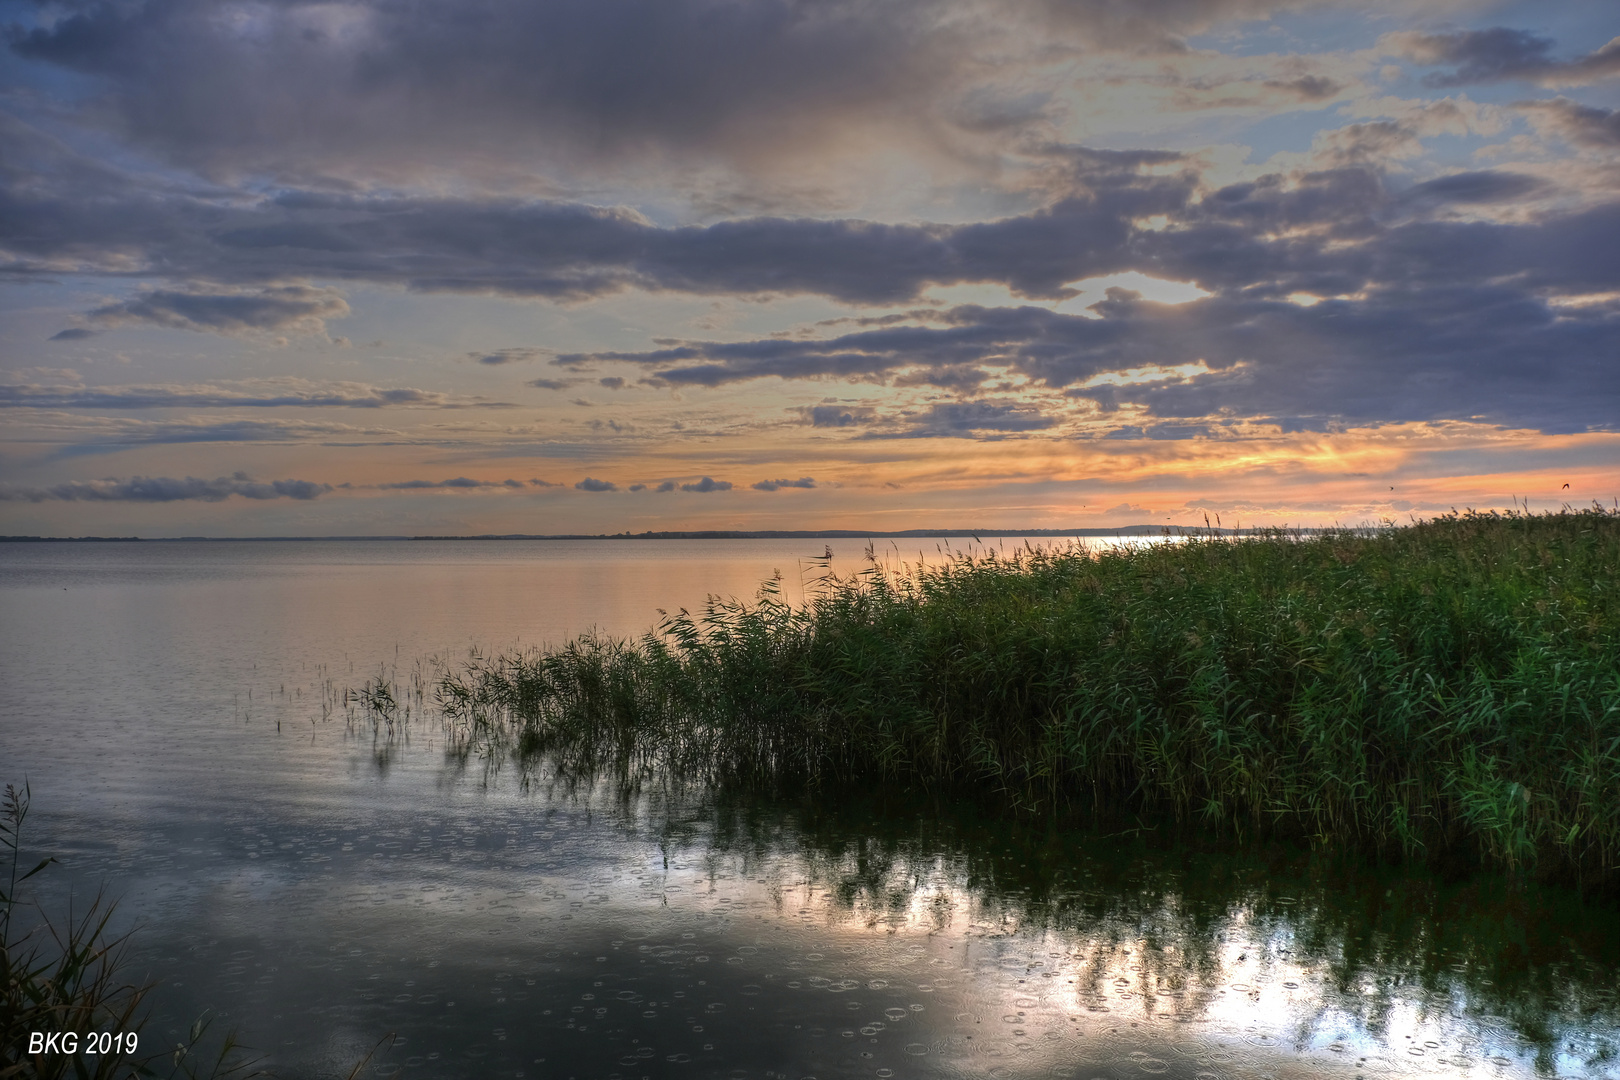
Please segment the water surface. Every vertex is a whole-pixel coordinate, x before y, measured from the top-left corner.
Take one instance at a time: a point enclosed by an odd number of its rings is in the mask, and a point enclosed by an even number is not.
[[[373,1067],[421,1077],[975,1077],[1616,1076],[1620,919],[1613,907],[1494,875],[1457,877],[1337,863],[1286,849],[1217,852],[1145,829],[1107,836],[896,790],[736,795],[555,776],[544,761],[452,756],[431,714],[386,728],[342,708],[340,692],[382,672],[405,689],[468,651],[561,641],[590,628],[621,636],[647,630],[661,608],[698,607],[709,593],[746,597],[777,570],[790,600],[815,580],[820,541],[0,544],[0,754],[6,779],[30,778],[36,796],[30,844],[63,860],[38,882],[47,908],[107,883],[134,938],[134,965],[157,980],[149,1038],[174,1039],[205,1010],[258,1049],[279,1076],[342,1075],[390,1031],[399,1037]],[[860,570],[863,544],[832,540],[834,569]]]

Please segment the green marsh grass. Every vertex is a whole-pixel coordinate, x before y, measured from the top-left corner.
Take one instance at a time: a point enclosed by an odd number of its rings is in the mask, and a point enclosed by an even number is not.
[[[700,616],[679,612],[639,642],[587,636],[554,650],[476,657],[440,679],[437,701],[468,749],[482,744],[549,756],[569,768],[655,771],[725,785],[890,781],[995,794],[1022,809],[1173,820],[1187,829],[1539,872],[1613,889],[1620,881],[1620,514],[1599,507],[1543,515],[1470,513],[1373,531],[1207,537],[1122,549],[967,553],[921,568],[877,563],[852,578],[825,577],[804,606],[789,605],[769,581],[753,604],[713,600]]]

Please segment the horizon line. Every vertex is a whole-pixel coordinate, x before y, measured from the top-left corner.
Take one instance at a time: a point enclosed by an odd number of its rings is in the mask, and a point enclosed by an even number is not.
[[[1116,527],[1061,529],[982,529],[962,528],[890,530],[833,529],[791,530],[648,530],[643,532],[538,534],[516,533],[491,534],[345,534],[314,536],[278,535],[246,536],[48,536],[14,535],[0,536],[0,543],[173,542],[257,542],[281,541],[316,542],[555,540],[770,539],[885,539],[1014,537],[1045,538],[1088,538],[1179,535],[1254,535],[1278,531],[1313,533],[1358,527],[1347,526],[1266,526],[1249,528],[1174,524],[1134,524]]]

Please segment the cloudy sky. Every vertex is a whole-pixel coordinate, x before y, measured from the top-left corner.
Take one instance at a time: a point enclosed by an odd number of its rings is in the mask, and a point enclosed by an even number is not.
[[[1526,501],[1534,508],[1620,497],[1620,7],[1611,0],[237,0],[0,0],[0,534],[207,535],[627,531],[666,528],[1100,527],[1143,522],[1354,523]]]

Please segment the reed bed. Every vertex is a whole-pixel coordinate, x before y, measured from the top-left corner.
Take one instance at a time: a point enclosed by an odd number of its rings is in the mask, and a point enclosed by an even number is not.
[[[1547,514],[1458,513],[1396,529],[1215,537],[1121,549],[963,553],[926,568],[879,564],[852,578],[825,577],[804,606],[789,605],[771,582],[752,603],[713,600],[699,616],[680,611],[639,642],[586,636],[559,649],[474,657],[440,679],[437,701],[468,747],[483,741],[585,768],[654,769],[707,782],[757,784],[895,781],[995,793],[1020,808],[1153,816],[1229,836],[1291,837],[1314,845],[1526,869],[1612,887],[1620,883],[1620,513],[1598,507]]]

